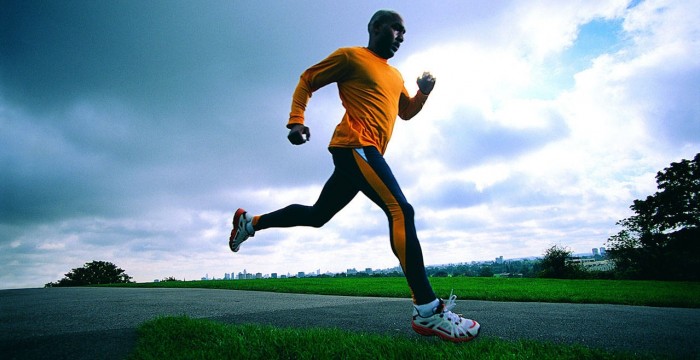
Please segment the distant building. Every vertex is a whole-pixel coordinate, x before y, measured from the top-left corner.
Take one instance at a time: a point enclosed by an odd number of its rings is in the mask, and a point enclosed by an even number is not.
[[[229,273],[225,273],[224,278],[224,280],[231,280],[231,277]]]
[[[369,274],[367,275],[372,275],[373,273],[373,269],[371,268],[366,268],[365,271],[365,273]]]
[[[305,276],[305,272],[298,272],[297,277],[300,278],[304,278]]]
[[[600,260],[602,261],[598,261],[588,264],[587,263],[586,270],[591,271],[612,271],[615,267],[615,265],[613,261],[607,260]]]
[[[495,258],[495,263],[498,264],[503,264],[504,260],[503,261],[503,256],[498,256],[500,257]]]
[[[586,271],[610,271],[614,269],[615,265],[613,261],[607,260],[597,260],[593,258],[581,258],[577,259],[573,259],[566,262],[571,263],[577,263],[581,265]]]
[[[277,279],[278,276],[277,273],[271,273],[271,278],[273,279]]]
[[[593,256],[597,256],[599,255],[599,251],[598,248],[593,248],[592,251]]]
[[[259,273],[259,272],[255,274],[255,279],[262,279],[263,277],[262,273]]]

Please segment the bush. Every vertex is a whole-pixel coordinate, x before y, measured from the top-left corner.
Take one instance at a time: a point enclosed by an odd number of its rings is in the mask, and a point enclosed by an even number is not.
[[[93,261],[80,268],[75,268],[70,272],[66,274],[64,278],[54,283],[47,283],[44,287],[66,287],[90,285],[100,284],[127,283],[131,282],[132,277],[126,274],[124,270],[109,262],[101,261]]]

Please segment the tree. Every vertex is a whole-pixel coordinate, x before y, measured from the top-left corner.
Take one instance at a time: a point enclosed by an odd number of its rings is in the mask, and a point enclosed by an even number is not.
[[[571,262],[572,256],[572,252],[566,248],[556,245],[554,245],[546,250],[543,258],[540,264],[540,268],[539,277],[548,278],[570,279],[582,277],[583,271],[579,265]]]
[[[484,266],[483,268],[482,266],[479,272],[479,277],[493,277],[494,275],[494,273],[491,267],[487,266]]]
[[[80,268],[75,268],[70,272],[66,274],[64,278],[54,283],[47,283],[44,287],[63,287],[78,286],[100,284],[123,283],[127,283],[131,282],[132,277],[126,274],[124,270],[109,262],[99,261],[93,261]]]
[[[659,191],[643,200],[635,200],[630,207],[636,214],[616,223],[624,228],[617,234],[610,237],[607,242],[609,256],[615,263],[619,275],[629,278],[660,279],[677,279],[700,280],[700,152],[692,160],[683,160],[657,173],[656,178]]]
[[[441,271],[438,271],[434,274],[431,276],[436,277],[449,277],[449,276],[448,272],[444,270],[439,270]]]

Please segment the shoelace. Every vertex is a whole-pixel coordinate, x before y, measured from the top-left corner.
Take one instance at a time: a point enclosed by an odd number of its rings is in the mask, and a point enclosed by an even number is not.
[[[449,297],[445,303],[444,308],[446,309],[445,310],[449,311],[456,306],[456,302],[455,301],[457,298],[457,296],[453,294],[453,289],[452,289]]]
[[[444,308],[443,313],[446,318],[451,322],[458,324],[462,321],[462,315],[460,314],[453,313],[451,310],[456,306],[456,302],[457,296],[453,294],[453,289],[452,289],[449,297],[444,303]]]

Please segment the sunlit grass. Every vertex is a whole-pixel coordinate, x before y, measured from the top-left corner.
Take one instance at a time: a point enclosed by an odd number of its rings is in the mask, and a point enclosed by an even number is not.
[[[514,301],[617,304],[650,306],[700,308],[700,282],[636,281],[614,280],[571,280],[524,278],[517,279],[460,277],[449,278],[431,278],[431,282],[439,297],[447,297],[452,289],[463,300]],[[244,280],[182,281],[130,284],[125,286],[140,287],[207,288],[332,295],[410,298],[410,293],[405,279],[398,277],[371,277],[369,278],[301,278]]]
[[[468,343],[454,344],[429,338],[393,336],[365,333],[357,333],[334,329],[319,329],[280,328],[258,325],[230,325],[207,320],[184,317],[164,317],[147,322],[140,326],[137,348],[132,355],[132,359],[348,359],[536,359],[652,359],[651,355],[612,352],[575,345],[565,345],[529,340],[508,341],[495,338],[481,337]]]

